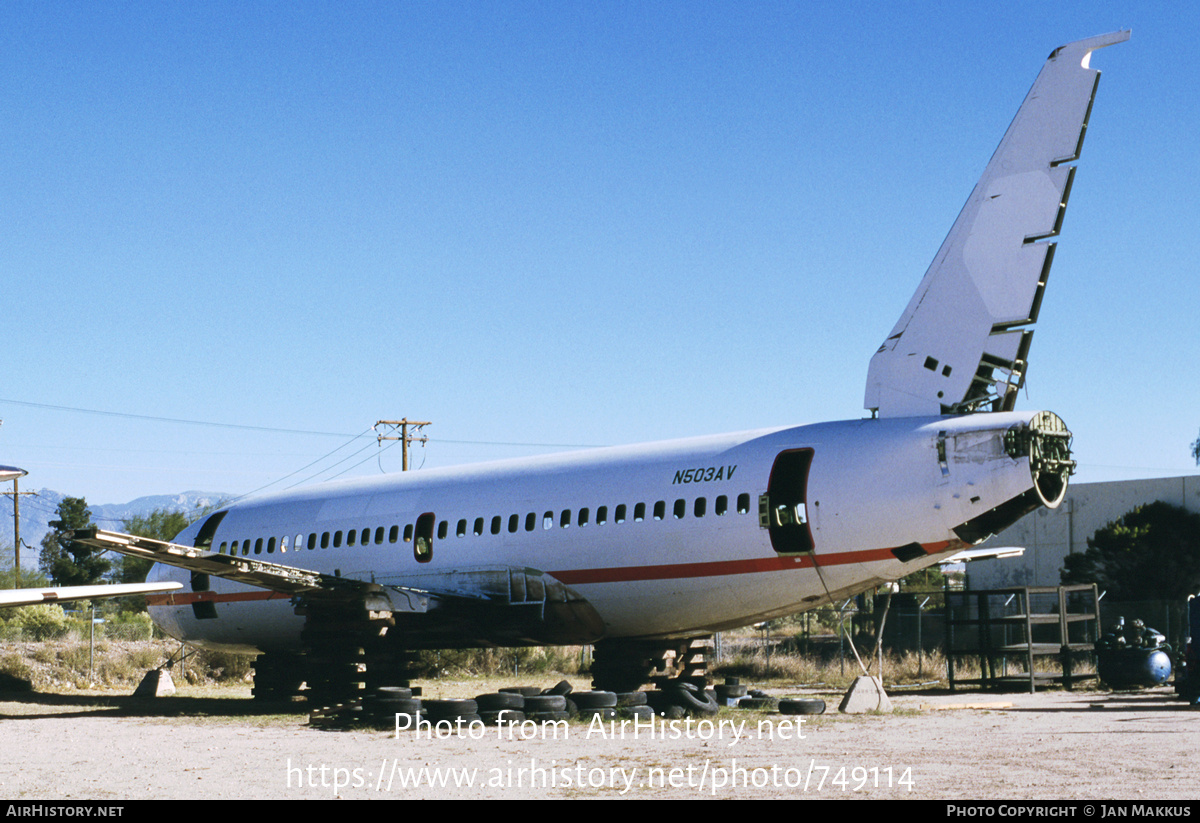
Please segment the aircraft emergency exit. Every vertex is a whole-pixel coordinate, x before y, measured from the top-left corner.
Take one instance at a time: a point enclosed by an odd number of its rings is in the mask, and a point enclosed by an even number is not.
[[[184,583],[187,591],[150,597],[152,617],[167,633],[193,644],[277,655],[305,652],[314,667],[392,661],[411,649],[506,645],[597,643],[597,687],[627,685],[644,680],[649,649],[819,606],[909,574],[981,541],[1038,507],[1059,505],[1074,467],[1066,424],[1053,412],[1014,410],[1047,277],[1089,117],[1100,73],[1088,65],[1092,51],[1129,39],[1126,30],[1054,49],[904,313],[870,362],[862,419],[553,455],[323,484],[231,505],[191,525],[170,544],[96,529],[74,534],[75,541],[157,560],[149,581]]]

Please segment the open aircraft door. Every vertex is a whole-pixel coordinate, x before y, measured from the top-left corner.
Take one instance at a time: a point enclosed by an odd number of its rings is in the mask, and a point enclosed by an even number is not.
[[[810,526],[806,496],[808,475],[813,455],[813,448],[785,450],[776,457],[772,467],[767,492],[759,497],[759,518],[761,527],[768,528],[772,545],[776,553],[792,555],[812,552],[814,548],[812,531]]]

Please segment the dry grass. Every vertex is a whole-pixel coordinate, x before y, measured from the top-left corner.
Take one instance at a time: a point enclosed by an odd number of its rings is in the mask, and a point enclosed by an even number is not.
[[[68,692],[86,689],[133,690],[147,671],[160,666],[180,651],[178,642],[171,640],[97,640],[93,660],[88,641],[64,639],[10,643],[0,657],[0,672],[31,683],[38,692]],[[547,683],[567,678],[578,688],[590,687],[589,650],[584,647],[551,647],[543,648],[427,651],[421,654],[415,676],[426,683],[461,682],[474,689],[480,681],[503,680],[516,684]],[[710,669],[715,682],[730,675],[759,686],[781,688],[807,687],[836,690],[844,689],[862,672],[851,653],[806,654],[785,653],[760,647],[746,647]],[[249,689],[253,656],[191,650],[184,665],[175,664],[170,670],[177,686],[228,686]],[[939,651],[918,653],[884,654],[882,669],[883,682],[890,686],[923,684],[948,685],[946,659]],[[964,681],[981,677],[978,658],[960,658],[956,665],[956,679]],[[1025,671],[1022,659],[1009,657],[1007,673],[1018,676]],[[1036,667],[1038,671],[1057,671],[1057,660],[1040,658]],[[1093,671],[1089,665],[1076,664],[1075,674]],[[871,659],[870,674],[879,674],[879,663]]]
[[[0,672],[31,683],[35,690],[43,692],[67,692],[85,689],[132,689],[140,682],[146,671],[160,666],[179,651],[179,642],[171,640],[145,640],[137,641],[99,640],[92,647],[87,640],[56,640],[10,643],[0,662]],[[176,683],[210,685],[227,682],[247,682],[253,657],[195,650],[189,655],[185,666],[176,665],[171,671]]]
[[[769,653],[762,650],[752,650],[738,655],[714,668],[714,677],[735,676],[759,682],[782,681],[792,685],[843,689],[863,672],[851,652],[847,651],[844,658],[823,659],[819,656],[778,653]],[[917,655],[914,651],[900,654],[884,653],[882,676],[886,684],[944,683],[946,676],[946,660],[939,651]],[[960,677],[979,677],[977,664],[973,669],[959,666],[957,670]],[[863,663],[867,666],[871,675],[879,675],[879,664],[877,660],[864,658]]]

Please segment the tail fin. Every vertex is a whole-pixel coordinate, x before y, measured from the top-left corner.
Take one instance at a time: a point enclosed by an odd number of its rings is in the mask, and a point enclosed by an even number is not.
[[[1075,169],[1069,163],[1079,158],[1100,72],[1089,67],[1091,51],[1130,39],[1128,30],[1070,43],[1052,52],[900,320],[870,362],[864,406],[882,416],[916,416],[984,410],[1011,411],[1024,377],[1030,341],[1056,245],[1045,240],[1059,234]]]

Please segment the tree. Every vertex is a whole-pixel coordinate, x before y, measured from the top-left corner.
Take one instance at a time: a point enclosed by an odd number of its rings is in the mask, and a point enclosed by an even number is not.
[[[0,554],[5,558],[0,565],[0,589],[23,588],[33,588],[46,586],[48,582],[47,577],[38,571],[25,568],[21,569],[19,578],[14,568],[13,557],[14,552],[11,546],[0,547]],[[0,614],[0,620],[8,615]]]
[[[912,573],[901,579],[901,590],[907,592],[942,592],[946,586],[946,576],[938,566],[930,566]]]
[[[1140,506],[1100,529],[1088,541],[1088,551],[1066,557],[1061,574],[1062,584],[1097,582],[1111,601],[1182,599],[1200,590],[1200,515],[1161,501]]]
[[[123,532],[139,536],[165,541],[170,541],[195,519],[179,510],[157,509],[145,516],[135,516],[122,521]],[[143,583],[154,561],[124,555],[119,562],[117,578],[119,583]]]
[[[40,560],[41,567],[55,585],[66,586],[95,584],[111,569],[112,563],[103,557],[101,551],[64,540],[62,534],[72,530],[92,527],[91,516],[85,498],[63,498],[57,508],[58,519],[49,521],[48,525],[54,530],[46,534],[42,541]]]

